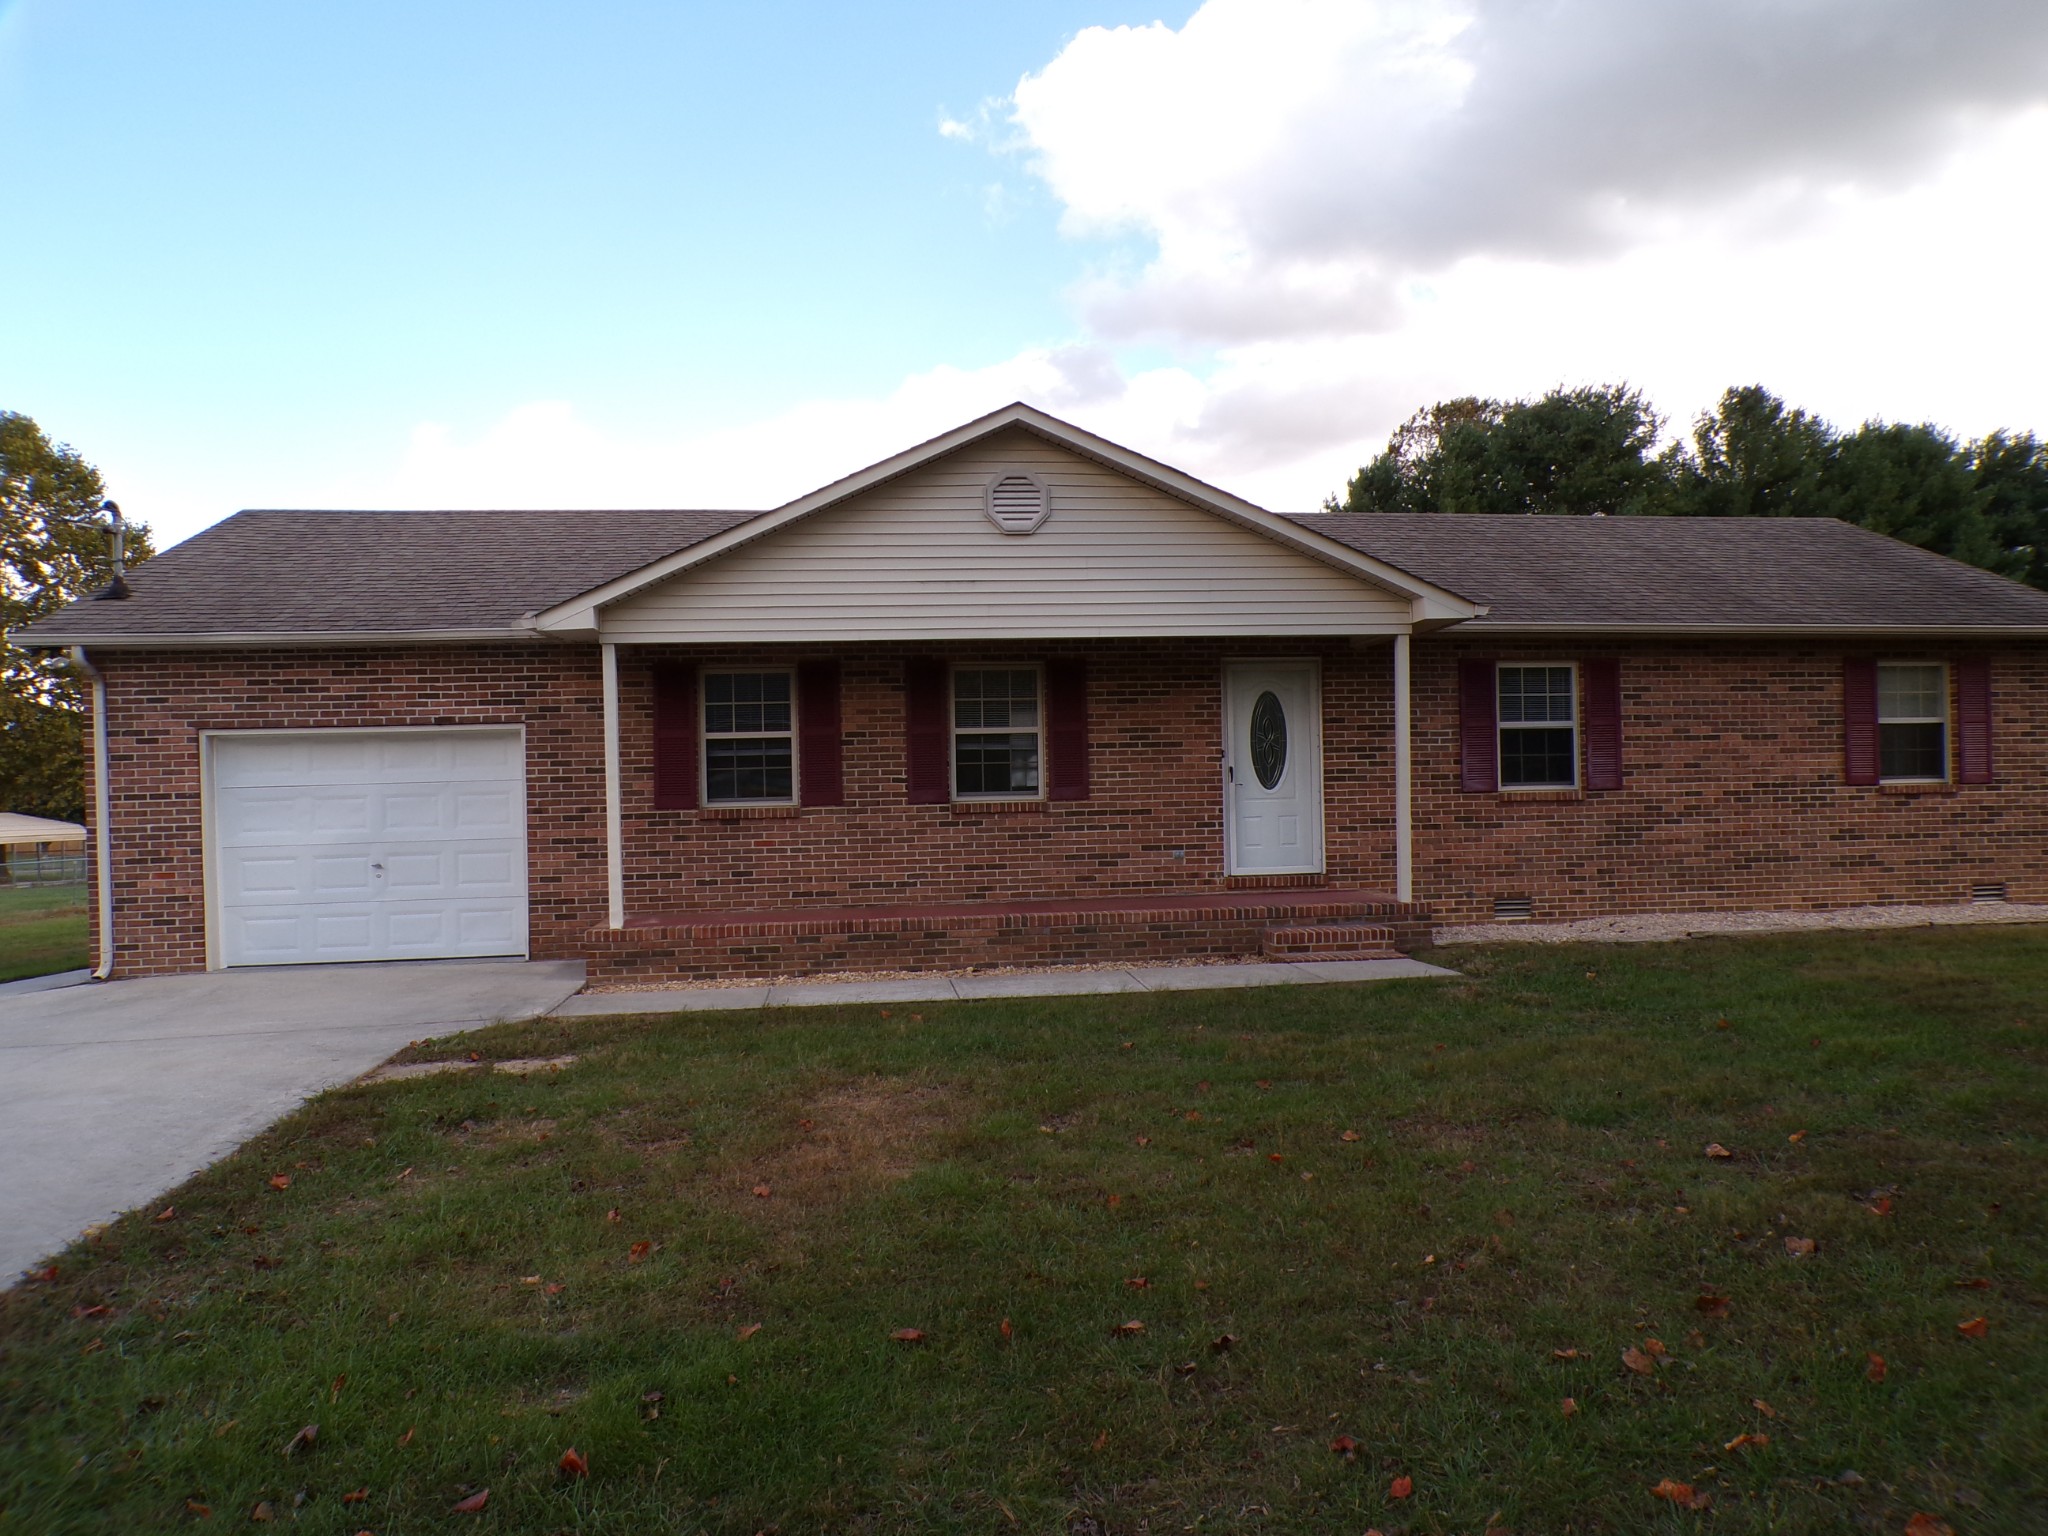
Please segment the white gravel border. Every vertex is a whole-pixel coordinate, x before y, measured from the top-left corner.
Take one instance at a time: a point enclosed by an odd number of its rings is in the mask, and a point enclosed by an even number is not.
[[[1549,923],[1521,922],[1445,926],[1433,932],[1435,946],[1490,943],[1663,942],[1714,934],[1751,934],[1831,929],[1865,929],[1992,924],[2048,924],[2048,904],[2006,903],[1866,906],[1807,911],[1772,911],[1649,913]]]

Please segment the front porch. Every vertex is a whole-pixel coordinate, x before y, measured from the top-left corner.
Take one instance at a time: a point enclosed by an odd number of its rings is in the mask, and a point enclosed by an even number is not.
[[[1341,960],[1392,957],[1428,938],[1428,908],[1383,891],[1313,887],[1065,900],[672,912],[633,916],[620,926],[594,928],[584,937],[590,982],[605,986],[823,975],[842,972],[961,970],[1091,964],[1152,964],[1172,960],[1238,960],[1250,958]]]

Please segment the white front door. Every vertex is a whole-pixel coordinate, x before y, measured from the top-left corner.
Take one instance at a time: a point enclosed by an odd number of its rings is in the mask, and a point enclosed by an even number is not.
[[[1227,663],[1225,683],[1225,777],[1228,872],[1233,875],[1320,873],[1324,868],[1319,672],[1312,659]]]
[[[212,963],[225,966],[524,955],[528,936],[523,738],[518,729],[273,731],[208,736],[208,871],[214,923]]]

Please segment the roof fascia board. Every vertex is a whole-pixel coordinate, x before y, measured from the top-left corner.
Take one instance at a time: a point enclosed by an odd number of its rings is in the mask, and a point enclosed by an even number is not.
[[[539,637],[531,628],[487,628],[396,631],[233,631],[135,634],[68,633],[57,636],[16,637],[13,643],[27,650],[51,650],[80,646],[102,649],[244,648],[274,646],[347,645],[398,645],[530,641]]]
[[[1462,634],[1611,635],[1747,636],[1949,636],[1956,637],[1985,636],[2048,637],[2048,624],[1940,624],[1916,625],[1683,623],[1644,623],[1640,624],[1494,621],[1486,619],[1463,629]]]
[[[543,630],[596,628],[598,610],[688,568],[702,564],[834,504],[871,489],[999,431],[1019,426],[1057,445],[1090,458],[1175,497],[1261,533],[1302,553],[1413,600],[1426,599],[1445,613],[1469,619],[1483,610],[1468,600],[1167,466],[1102,439],[1020,402],[979,418],[539,613],[536,623]]]

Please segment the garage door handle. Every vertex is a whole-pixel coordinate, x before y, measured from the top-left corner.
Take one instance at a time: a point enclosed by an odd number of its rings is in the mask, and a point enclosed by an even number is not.
[[[373,863],[370,867],[372,871],[380,873],[385,869],[383,863]]]

